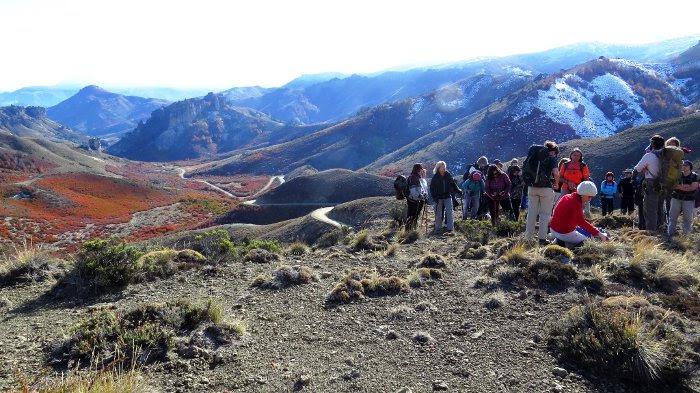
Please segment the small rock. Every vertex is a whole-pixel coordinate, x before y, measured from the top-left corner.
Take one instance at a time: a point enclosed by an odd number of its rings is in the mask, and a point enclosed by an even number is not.
[[[473,339],[477,339],[481,337],[484,333],[484,331],[483,330],[479,330],[471,335],[472,340]]]
[[[345,380],[350,380],[358,378],[361,375],[359,370],[355,369],[352,369],[344,374],[342,377]]]
[[[396,391],[396,393],[413,393],[413,392],[410,388],[406,387],[403,387]]]
[[[555,367],[552,369],[552,373],[556,376],[561,377],[559,378],[564,378],[568,375],[568,371],[566,369],[559,367]]]
[[[564,390],[563,386],[559,384],[555,384],[552,388],[552,391],[555,392],[563,392]]]
[[[540,343],[542,341],[542,337],[539,334],[535,333],[532,339],[533,342],[536,343]]]
[[[436,381],[433,381],[432,384],[433,391],[447,391],[448,389],[448,385],[443,381],[438,381],[440,380]]]
[[[398,338],[398,336],[397,332],[393,330],[390,330],[386,333],[385,338],[389,340],[394,340]]]
[[[424,344],[435,340],[433,338],[429,333],[425,332],[421,332],[419,331],[414,334],[412,338],[413,338],[413,340],[419,343]]]
[[[308,374],[301,374],[297,379],[294,384],[293,390],[295,391],[299,391],[303,389],[306,386],[310,385],[311,381],[311,376]]]
[[[320,275],[322,279],[325,279],[330,277],[334,274],[331,272],[325,271],[320,274]]]

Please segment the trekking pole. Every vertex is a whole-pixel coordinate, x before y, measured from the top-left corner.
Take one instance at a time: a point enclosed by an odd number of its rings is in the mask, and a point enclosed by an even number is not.
[[[423,213],[422,218],[423,224],[425,228],[425,234],[429,233],[428,232],[428,213],[427,203],[425,203],[423,207]]]

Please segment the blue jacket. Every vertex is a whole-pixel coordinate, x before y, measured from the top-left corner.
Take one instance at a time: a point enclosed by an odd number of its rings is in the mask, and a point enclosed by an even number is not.
[[[613,199],[617,190],[617,182],[614,181],[610,183],[606,181],[601,182],[600,190],[600,194],[602,198],[611,199]]]
[[[469,191],[473,194],[481,195],[485,190],[485,183],[483,179],[477,182],[476,182],[471,179],[467,179],[460,185],[465,194]]]

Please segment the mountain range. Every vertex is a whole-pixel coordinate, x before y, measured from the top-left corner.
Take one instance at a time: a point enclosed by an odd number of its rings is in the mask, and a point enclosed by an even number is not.
[[[169,103],[164,100],[123,95],[107,91],[97,86],[92,85],[83,88],[74,95],[47,110],[47,115],[54,120],[71,128],[91,136],[102,136],[112,134],[120,134],[134,129],[140,120],[147,119],[153,111]]]
[[[51,140],[67,140],[75,142],[85,142],[88,138],[84,135],[62,125],[47,117],[45,108],[41,107],[32,107],[8,106],[6,107],[0,107],[0,131],[4,131],[19,137],[33,137]]]

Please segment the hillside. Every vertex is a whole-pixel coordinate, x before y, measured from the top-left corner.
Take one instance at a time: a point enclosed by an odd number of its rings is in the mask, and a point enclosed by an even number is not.
[[[460,169],[481,155],[504,159],[522,155],[528,145],[550,139],[562,142],[573,139],[610,136],[621,130],[683,115],[687,110],[678,93],[663,76],[639,64],[615,59],[600,58],[584,64],[535,81],[520,91],[470,117],[465,118],[425,136],[406,146],[379,159],[366,168],[373,171],[388,173],[405,170],[414,162],[434,163],[439,160],[444,160]]]
[[[322,130],[285,143],[247,152],[241,152],[215,162],[216,166],[201,171],[212,174],[241,173],[264,173],[273,174],[286,173],[307,165],[320,170],[339,167],[353,169],[363,167],[379,157],[392,152],[434,130],[477,111],[518,90],[533,79],[529,74],[509,72],[501,75],[483,74],[466,79],[421,96],[378,106],[364,111],[342,122]]]
[[[83,142],[87,141],[87,137],[64,126],[54,121],[47,117],[45,108],[41,107],[31,107],[9,106],[7,107],[0,107],[0,131],[6,131],[20,137],[33,137],[50,139],[55,140],[67,140],[75,142]]]
[[[36,106],[47,107],[55,105],[71,96],[77,92],[79,88],[67,87],[25,87],[14,91],[4,92],[0,92],[0,107],[12,105],[23,106]]]
[[[91,136],[101,136],[109,134],[119,134],[134,129],[140,120],[148,118],[153,111],[167,104],[167,101],[156,99],[122,95],[107,91],[97,86],[92,85],[83,88],[74,95],[58,104],[47,109],[47,116],[57,122]]]
[[[111,154],[128,158],[149,161],[168,161],[212,156],[221,153],[253,145],[284,141],[316,130],[317,126],[289,127],[260,112],[247,108],[234,107],[221,95],[211,93],[202,98],[195,98],[177,102],[153,112],[145,122],[140,122],[136,129],[126,134],[115,144],[108,149]]]
[[[341,169],[334,169],[297,177],[277,187],[256,199],[256,204],[262,205],[269,204],[293,204],[297,203],[328,204],[340,203],[371,196],[378,196],[389,195],[393,193],[393,187],[391,179],[371,174]]]

